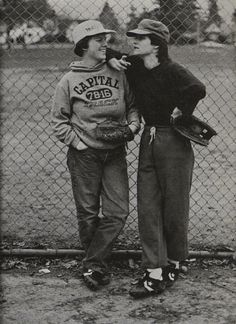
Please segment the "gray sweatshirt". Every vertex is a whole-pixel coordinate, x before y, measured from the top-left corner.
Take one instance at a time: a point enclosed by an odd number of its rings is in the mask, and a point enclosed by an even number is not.
[[[134,125],[138,133],[140,126],[139,116],[134,103],[134,96],[130,89],[124,73],[113,70],[105,63],[101,63],[92,68],[83,66],[81,62],[74,62],[70,65],[71,70],[63,76],[56,88],[53,103],[51,118],[51,123],[53,131],[57,138],[66,145],[77,147],[81,139],[87,146],[98,149],[110,149],[120,145],[107,143],[96,139],[95,131],[97,124],[109,119],[125,123]]]

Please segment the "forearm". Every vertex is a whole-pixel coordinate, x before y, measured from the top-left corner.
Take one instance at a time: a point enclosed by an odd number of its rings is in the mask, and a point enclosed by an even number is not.
[[[67,93],[64,88],[60,85],[58,85],[55,91],[52,108],[51,115],[51,127],[54,134],[61,142],[67,145],[71,145],[75,147],[80,143],[80,139],[75,132],[72,126],[71,121],[71,109],[69,97]]]
[[[128,124],[130,125],[132,130],[134,134],[138,133],[140,129],[140,117],[139,112],[137,108],[135,97],[131,87],[127,80],[127,78],[124,78],[125,95],[126,107],[126,116]]]
[[[80,141],[80,139],[75,132],[72,127],[68,119],[55,111],[52,112],[51,121],[51,127],[54,134],[57,138],[57,139],[69,147],[71,145],[76,148]]]

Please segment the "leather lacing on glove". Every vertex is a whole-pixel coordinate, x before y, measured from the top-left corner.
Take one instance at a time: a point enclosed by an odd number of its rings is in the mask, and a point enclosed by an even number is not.
[[[107,120],[97,125],[96,132],[96,138],[99,140],[105,141],[105,142],[114,144],[123,143],[130,141],[134,139],[134,135],[128,124],[123,124],[116,121],[111,120]]]

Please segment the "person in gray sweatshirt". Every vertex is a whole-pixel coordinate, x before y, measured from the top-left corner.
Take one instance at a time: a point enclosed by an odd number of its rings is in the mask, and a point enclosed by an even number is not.
[[[83,278],[85,283],[90,289],[94,290],[110,282],[107,259],[111,251],[112,245],[122,229],[124,225],[129,212],[129,194],[126,155],[126,142],[122,140],[113,143],[102,139],[97,136],[97,128],[99,124],[108,121],[126,124],[130,132],[135,135],[140,130],[140,123],[139,116],[134,103],[134,96],[130,89],[124,72],[116,71],[108,66],[106,62],[107,36],[115,31],[105,29],[99,21],[93,20],[87,20],[76,27],[73,32],[74,52],[82,59],[70,65],[71,70],[64,75],[57,85],[54,96],[51,118],[51,123],[54,134],[62,142],[68,146],[67,157],[67,164],[70,172],[73,192],[77,213],[80,240],[85,252],[85,256],[83,260]],[[100,216],[100,201],[103,210]]]

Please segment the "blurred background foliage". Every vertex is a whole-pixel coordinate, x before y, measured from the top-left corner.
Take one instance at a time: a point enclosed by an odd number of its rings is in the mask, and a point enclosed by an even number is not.
[[[154,0],[152,6],[148,8],[144,6],[141,11],[130,2],[129,8],[127,8],[127,21],[123,23],[107,0],[95,18],[100,20],[107,28],[112,28],[118,32],[118,39],[120,35],[125,34],[125,30],[134,28],[142,19],[147,18],[156,19],[161,21],[169,27],[171,35],[171,43],[180,44],[192,44],[203,41],[210,40],[221,43],[234,43],[236,10],[228,14],[232,16],[230,24],[223,19],[219,13],[219,9],[217,0],[206,0],[208,5],[208,11],[201,15],[201,7],[198,0]],[[74,19],[69,15],[56,13],[47,0],[0,0],[0,16],[1,20],[0,29],[0,44],[9,46],[11,44],[25,44],[59,42],[72,42],[71,33],[75,25],[85,19]]]

